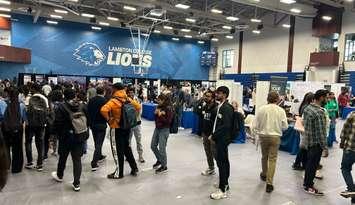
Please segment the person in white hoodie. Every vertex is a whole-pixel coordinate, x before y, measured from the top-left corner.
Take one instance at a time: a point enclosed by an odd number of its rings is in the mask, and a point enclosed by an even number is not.
[[[288,124],[286,114],[284,110],[276,104],[279,102],[280,98],[277,92],[272,91],[268,95],[268,99],[267,97],[268,104],[261,107],[256,114],[256,118],[253,125],[255,132],[259,135],[261,147],[262,155],[262,171],[260,175],[261,180],[266,182],[266,192],[270,193],[274,190],[273,181],[274,176],[275,172],[279,146],[281,141],[282,132],[288,128]]]

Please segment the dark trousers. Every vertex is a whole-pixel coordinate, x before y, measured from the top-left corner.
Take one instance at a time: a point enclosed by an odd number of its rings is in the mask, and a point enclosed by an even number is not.
[[[305,168],[305,172],[304,185],[305,188],[310,188],[314,186],[314,179],[316,175],[317,168],[320,162],[323,150],[319,145],[315,145],[317,146],[310,147],[307,152],[308,152],[307,159],[307,164]]]
[[[342,174],[347,186],[347,190],[353,192],[355,191],[355,187],[351,171],[352,171],[352,166],[355,162],[355,152],[350,150],[344,150],[343,155],[341,166]]]
[[[344,106],[339,105],[339,117],[342,118],[343,116],[343,114]]]
[[[45,129],[44,142],[44,157],[47,158],[48,156],[49,147],[50,143],[50,130],[47,126]]]
[[[230,166],[228,154],[228,143],[224,142],[216,142],[216,158],[217,164],[219,171],[219,186],[220,190],[224,192],[228,190],[227,189],[228,185],[229,185],[228,180],[230,176]]]
[[[307,163],[307,150],[303,148],[300,148],[298,153],[296,157],[296,159],[294,165],[296,166],[305,168]]]
[[[32,163],[33,162],[32,153],[32,141],[33,135],[35,138],[35,142],[37,150],[38,155],[37,160],[37,166],[41,166],[43,164],[44,146],[44,140],[45,128],[39,127],[29,127],[27,126],[28,131],[26,137],[25,144],[27,160],[28,163]]]
[[[24,162],[23,155],[23,131],[22,129],[16,132],[5,132],[4,130],[4,136],[5,142],[7,149],[9,160],[11,163],[11,172],[14,173],[18,173],[22,171],[23,165],[23,160]]]
[[[136,170],[138,169],[137,166],[131,147],[129,145],[129,138],[130,130],[126,130],[118,128],[118,129],[115,130],[115,134],[116,146],[118,158],[119,172],[119,176],[123,176],[124,174],[124,162],[125,156],[132,170]]]
[[[58,150],[59,158],[57,170],[57,176],[62,179],[64,175],[64,171],[66,167],[67,157],[68,159],[69,154],[71,154],[73,165],[74,185],[80,185],[80,180],[82,169],[81,158],[83,154],[83,143],[81,142],[75,142],[71,141],[59,140],[59,145]]]
[[[214,170],[214,160],[216,152],[215,147],[215,143],[209,140],[209,136],[205,135],[207,134],[202,133],[203,143],[206,156],[209,169],[212,170]]]
[[[96,166],[98,161],[102,158],[102,148],[103,144],[106,134],[106,127],[102,126],[104,127],[98,128],[94,127],[93,126],[92,131],[95,147],[95,149],[92,162],[91,163],[92,166]]]

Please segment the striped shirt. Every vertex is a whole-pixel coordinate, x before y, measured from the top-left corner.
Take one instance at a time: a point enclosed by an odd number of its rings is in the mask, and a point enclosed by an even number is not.
[[[308,146],[308,148],[313,147],[318,145],[322,147],[324,149],[326,148],[327,128],[327,119],[325,111],[323,108],[314,104],[311,104],[305,108],[303,115],[304,124],[305,132],[305,137],[306,143]]]
[[[355,112],[354,113],[353,111],[347,119],[344,125],[340,136],[341,140],[341,143],[340,143],[344,149],[344,150],[348,150],[355,151]]]

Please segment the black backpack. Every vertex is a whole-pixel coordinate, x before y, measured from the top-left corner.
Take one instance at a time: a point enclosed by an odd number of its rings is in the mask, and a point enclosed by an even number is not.
[[[83,142],[89,139],[89,129],[87,124],[87,118],[83,110],[82,104],[76,112],[74,112],[65,104],[64,103],[63,108],[68,112],[71,122],[72,126],[74,130],[74,134],[76,138],[79,142]]]
[[[18,104],[17,117],[10,117],[15,115],[13,114],[15,113],[10,113],[10,109],[9,108],[10,104],[8,102],[6,109],[4,113],[4,119],[2,123],[2,128],[3,126],[4,131],[9,132],[13,132],[15,133],[21,130],[23,125],[20,108],[20,104],[19,106]]]
[[[113,98],[121,102],[121,110],[120,127],[121,129],[128,130],[138,125],[137,114],[137,112],[135,108],[131,102],[128,99],[124,102],[122,102],[119,98],[115,97]]]
[[[233,114],[233,120],[231,133],[230,137],[231,137],[229,141],[231,142],[229,143],[233,142],[238,139],[241,129],[244,123],[244,118],[242,114],[238,112],[235,111]]]
[[[30,127],[45,127],[45,126],[47,123],[48,115],[48,111],[45,100],[43,99],[39,96],[32,96],[29,101],[29,104],[27,109],[28,123]]]

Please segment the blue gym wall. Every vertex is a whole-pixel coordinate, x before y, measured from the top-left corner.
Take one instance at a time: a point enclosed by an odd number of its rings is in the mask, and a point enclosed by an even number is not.
[[[100,76],[125,77],[143,77],[134,73],[132,66],[125,67],[118,65],[107,65],[109,47],[115,47],[134,48],[131,38],[130,31],[127,29],[105,28],[101,31],[94,31],[90,29],[91,25],[60,21],[58,25],[54,26],[45,23],[46,19],[42,18],[35,24],[32,23],[32,17],[17,15],[12,16],[19,21],[13,21],[12,28],[12,46],[24,48],[28,48],[32,50],[32,63],[28,65],[21,65],[9,63],[0,63],[0,78],[11,78],[15,77],[20,73],[62,74],[77,75]],[[200,67],[200,56],[202,52],[210,50],[210,43],[206,41],[204,45],[198,44],[196,39],[188,39],[180,38],[179,42],[172,41],[170,36],[152,34],[147,49],[152,51],[152,65],[149,69],[149,74],[144,76],[144,78],[176,79],[197,80],[208,80],[208,67]],[[105,60],[101,62],[99,66],[89,66],[79,60],[74,55],[77,48],[86,43],[95,43],[105,56]],[[90,54],[83,50],[83,56]],[[88,56],[87,59],[93,58]]]

